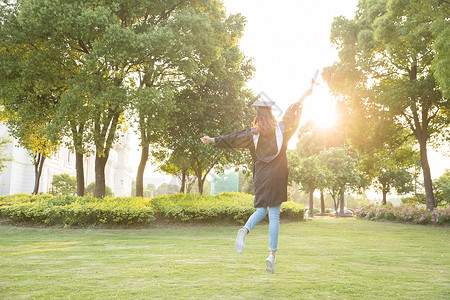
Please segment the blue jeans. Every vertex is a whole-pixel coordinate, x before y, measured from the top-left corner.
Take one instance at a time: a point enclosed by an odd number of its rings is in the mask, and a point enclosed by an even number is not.
[[[279,224],[280,206],[276,206],[272,207],[268,207],[269,213],[269,234],[270,244],[269,251],[277,251],[277,247],[279,230]],[[249,233],[255,225],[261,221],[265,216],[267,212],[267,207],[258,207],[254,213],[250,216],[247,222],[244,227],[248,229]]]

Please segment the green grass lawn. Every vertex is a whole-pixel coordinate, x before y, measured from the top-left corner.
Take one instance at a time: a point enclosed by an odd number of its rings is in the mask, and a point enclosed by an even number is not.
[[[238,256],[234,250],[234,242],[238,226],[197,226],[137,229],[73,229],[33,228],[0,226],[0,299],[53,299],[57,298],[76,299],[210,298],[217,299],[328,299],[392,299],[450,299],[450,228],[373,222],[350,219],[316,218],[312,221],[281,224],[279,244],[275,274],[271,275],[265,272],[265,259],[268,254],[268,225],[258,225],[248,237],[244,253]]]

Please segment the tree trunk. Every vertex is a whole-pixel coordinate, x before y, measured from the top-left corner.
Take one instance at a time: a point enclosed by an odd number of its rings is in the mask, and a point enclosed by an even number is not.
[[[82,137],[84,130],[84,126],[85,125],[81,124],[77,126],[75,121],[71,121],[70,123],[72,134],[73,143],[75,151],[76,168],[77,190],[77,196],[85,196],[85,181],[84,177],[83,150],[82,152],[83,146],[83,141]]]
[[[40,179],[42,172],[43,165],[45,160],[45,155],[44,157],[41,153],[37,153],[37,154],[35,157],[34,163],[35,169],[35,182],[33,192],[32,194],[35,195],[39,192]]]
[[[345,203],[344,192],[341,192],[340,197],[340,214],[343,215],[344,215],[345,205]]]
[[[95,164],[95,184],[94,197],[99,198],[101,198],[105,196],[105,168],[107,161],[107,156],[102,156],[96,155]]]
[[[324,197],[324,194],[323,189],[320,189],[320,193],[321,209],[321,214],[325,214],[326,212]]]
[[[336,199],[336,195],[332,194],[331,196],[332,196],[334,204],[335,212],[335,216],[337,220],[339,217],[338,210],[338,206],[339,202]]]
[[[195,180],[193,180],[189,181],[191,182],[187,181],[186,188],[186,193],[189,194],[191,193],[191,190],[195,183]]]
[[[202,195],[203,194],[204,180],[203,181],[201,177],[202,176],[198,177],[198,187],[199,193]]]
[[[429,136],[428,127],[429,123],[428,114],[428,109],[423,102],[421,113],[416,109],[418,108],[412,109],[414,124],[414,126],[410,125],[411,128],[416,138],[419,143],[421,164],[423,173],[425,190],[426,204],[427,209],[433,210],[435,206],[432,186],[432,182],[430,169],[428,161],[427,152],[427,141]],[[415,64],[409,72],[410,82],[414,82],[417,78],[417,67]],[[422,122],[420,124],[420,117]]]
[[[197,160],[196,164],[196,168],[194,168],[195,174],[197,179],[198,187],[198,192],[201,194],[203,194],[204,179],[202,177],[203,170],[200,163]],[[205,177],[206,179],[206,174]]]
[[[144,187],[143,178],[146,165],[148,159],[149,151],[149,146],[142,146],[142,150],[141,157],[137,172],[136,179],[136,196],[139,197],[143,197],[143,193]]]
[[[181,178],[181,182],[180,193],[185,193],[186,179],[186,177],[187,169],[183,168],[182,171]]]
[[[385,205],[387,204],[387,190],[383,188],[382,191],[383,200],[382,198],[382,204]]]
[[[310,188],[309,195],[309,212],[308,216],[311,217],[315,216],[314,215],[313,209],[314,211],[313,197],[314,189]]]
[[[84,172],[83,158],[83,154],[78,152],[75,153],[76,165],[76,170],[77,190],[77,195],[80,196],[84,196],[85,192]]]
[[[426,204],[427,209],[433,210],[435,206],[432,186],[432,182],[430,169],[428,161],[426,140],[422,141],[423,140],[419,140],[421,164],[423,173],[425,190]]]

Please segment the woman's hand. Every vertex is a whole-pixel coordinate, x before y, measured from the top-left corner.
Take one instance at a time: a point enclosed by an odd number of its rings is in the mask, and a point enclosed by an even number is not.
[[[214,143],[215,141],[215,139],[213,138],[208,137],[210,136],[205,136],[201,138],[201,141],[206,144],[210,143]]]

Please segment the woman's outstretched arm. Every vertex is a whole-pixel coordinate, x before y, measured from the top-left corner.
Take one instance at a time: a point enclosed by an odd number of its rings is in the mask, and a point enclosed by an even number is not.
[[[201,139],[203,143],[214,143],[215,147],[222,148],[249,148],[253,143],[253,136],[250,129],[246,129],[235,133],[213,138],[206,136],[202,137]]]
[[[283,123],[285,128],[284,129],[284,134],[287,141],[290,139],[297,129],[299,125],[302,111],[302,104],[305,99],[312,93],[312,88],[311,88],[306,91],[298,101],[293,104],[288,108],[283,116],[281,123]]]

